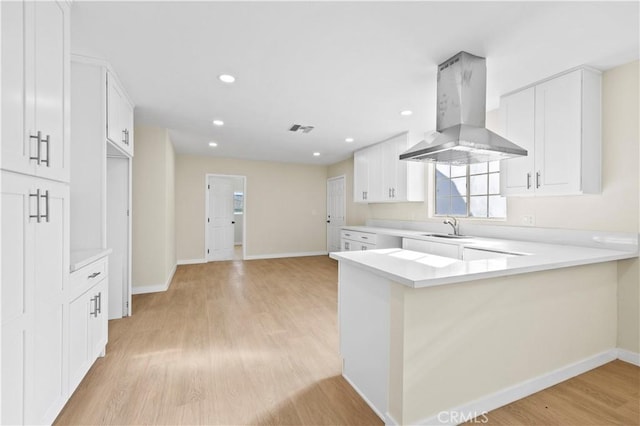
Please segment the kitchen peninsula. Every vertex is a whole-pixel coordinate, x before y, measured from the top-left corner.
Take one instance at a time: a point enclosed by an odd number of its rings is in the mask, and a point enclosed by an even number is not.
[[[461,238],[456,242],[461,249],[488,250],[505,255],[495,258],[465,260],[398,248],[330,253],[339,263],[339,306],[340,350],[343,361],[343,375],[387,424],[455,424],[460,415],[467,419],[508,403],[615,359],[617,316],[617,260],[637,257],[637,246],[631,251],[484,238]],[[421,232],[395,230],[408,248],[407,238],[427,241],[439,239]]]

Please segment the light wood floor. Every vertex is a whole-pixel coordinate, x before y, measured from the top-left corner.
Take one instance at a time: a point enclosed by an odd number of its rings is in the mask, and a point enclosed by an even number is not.
[[[110,322],[107,356],[97,361],[67,404],[55,423],[63,424],[383,424],[341,376],[341,363],[338,354],[337,311],[337,265],[326,256],[304,258],[216,262],[200,265],[179,266],[169,291],[162,293],[134,296],[132,317]]]
[[[110,322],[107,356],[97,361],[58,417],[56,424],[314,424],[355,424],[382,425],[380,420],[340,375],[337,323],[337,264],[325,256],[303,258],[216,262],[200,265],[179,266],[170,289],[164,293],[134,296],[132,317]],[[640,425],[638,416],[640,368],[617,361],[488,414],[489,424],[502,425]]]
[[[486,414],[486,417],[478,417],[475,424],[482,419],[484,424],[497,426],[534,425],[546,426],[555,425],[640,425],[640,367],[617,360],[603,366]]]

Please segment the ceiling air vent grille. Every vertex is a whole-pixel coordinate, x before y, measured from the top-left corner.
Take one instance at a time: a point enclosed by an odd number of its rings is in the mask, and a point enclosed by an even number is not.
[[[293,124],[289,129],[289,131],[296,132],[308,133],[312,131],[314,128],[314,126],[305,126],[298,124]]]

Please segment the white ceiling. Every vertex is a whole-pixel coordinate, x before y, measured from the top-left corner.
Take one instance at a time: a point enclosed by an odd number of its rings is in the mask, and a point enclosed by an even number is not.
[[[184,2],[74,2],[72,8],[72,52],[104,58],[111,63],[136,106],[136,123],[169,128],[177,153],[182,153],[301,163],[331,164],[349,157],[354,150],[405,131],[424,132],[435,128],[435,101],[436,65],[462,50],[487,58],[487,110],[498,108],[500,95],[567,69],[585,64],[604,70],[639,58],[639,2],[628,2]],[[316,126],[310,134],[294,133],[287,131],[293,123]],[[227,72],[238,78],[232,85],[224,85],[216,77]],[[223,119],[226,125],[217,128],[211,123],[214,118]],[[407,108],[415,113],[405,118],[398,113]],[[217,141],[218,148],[209,148],[208,141]],[[356,138],[352,144],[345,143],[346,136]]]

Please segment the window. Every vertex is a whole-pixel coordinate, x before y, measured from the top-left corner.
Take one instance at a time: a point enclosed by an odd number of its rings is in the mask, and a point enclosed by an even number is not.
[[[500,164],[498,160],[493,162],[472,164],[471,165],[437,164],[435,170],[436,195],[435,200],[435,214],[468,217],[493,218],[506,218],[506,199],[500,195]]]
[[[244,204],[244,199],[243,192],[234,192],[234,214],[243,214]]]

